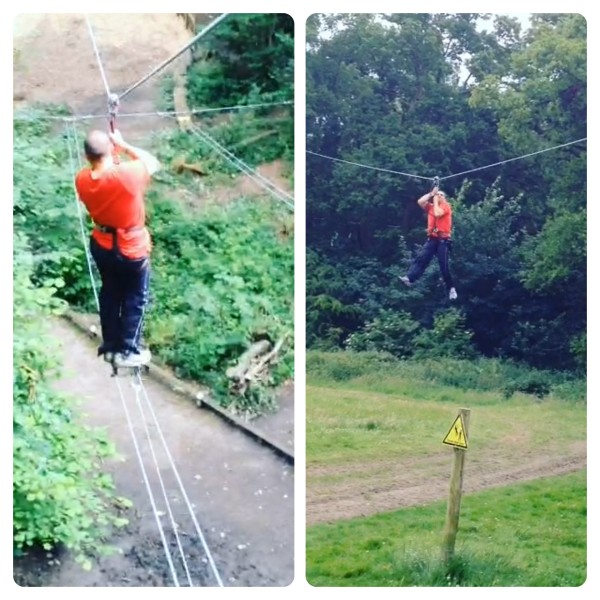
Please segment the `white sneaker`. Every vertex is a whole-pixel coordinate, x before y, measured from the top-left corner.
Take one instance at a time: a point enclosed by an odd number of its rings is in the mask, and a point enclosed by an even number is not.
[[[407,276],[404,276],[399,278],[401,282],[405,284],[406,286],[411,287],[412,285],[412,283]]]
[[[456,300],[457,298],[457,293],[454,287],[450,289],[449,294],[449,299],[452,300]]]
[[[148,364],[151,360],[151,352],[146,349],[142,349],[137,352],[131,352],[127,354],[119,353],[115,354],[114,361],[114,365],[117,367],[139,367]]]

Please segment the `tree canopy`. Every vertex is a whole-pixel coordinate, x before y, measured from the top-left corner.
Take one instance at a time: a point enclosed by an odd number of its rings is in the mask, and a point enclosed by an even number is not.
[[[311,347],[352,347],[351,341],[369,339],[368,348],[376,349],[374,329],[390,322],[391,314],[401,315],[405,325],[395,325],[401,344],[389,339],[389,330],[380,338],[401,357],[418,350],[408,333],[413,322],[430,331],[450,309],[459,313],[450,320],[473,335],[468,340],[483,355],[509,357],[547,368],[575,368],[585,365],[586,301],[586,19],[576,14],[531,15],[528,28],[507,15],[464,14],[360,14],[312,15],[307,26],[307,339]],[[399,281],[416,247],[424,242],[425,220],[415,200],[430,189],[433,177],[438,176],[454,207],[452,266],[460,299],[451,308],[437,270],[433,265],[415,288],[405,289]],[[544,153],[538,151],[567,144]]]

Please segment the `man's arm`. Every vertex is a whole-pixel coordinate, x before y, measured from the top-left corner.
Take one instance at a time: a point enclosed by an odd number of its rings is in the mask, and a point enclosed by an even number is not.
[[[425,194],[420,198],[417,201],[418,205],[424,210],[426,210],[428,204],[434,196],[434,195],[437,191],[437,187],[430,192]]]
[[[114,143],[118,150],[122,151],[133,160],[140,160],[146,168],[149,174],[152,175],[158,171],[161,165],[157,158],[150,153],[146,151],[131,145],[125,142],[120,132],[116,131],[109,134],[111,141]]]

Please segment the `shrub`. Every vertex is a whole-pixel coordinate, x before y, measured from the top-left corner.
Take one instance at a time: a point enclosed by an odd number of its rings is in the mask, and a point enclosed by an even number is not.
[[[420,326],[407,312],[401,311],[382,310],[377,318],[369,322],[360,330],[350,335],[346,342],[346,347],[350,350],[357,352],[366,351],[374,351],[387,352],[399,358],[406,358],[412,355],[414,351],[414,341]]]
[[[434,318],[434,323],[431,329],[422,331],[415,338],[415,358],[438,357],[473,358],[477,355],[472,342],[473,333],[466,329],[464,314],[456,308],[452,308],[446,311],[438,313]]]
[[[43,327],[49,316],[60,312],[65,305],[54,296],[60,280],[50,281],[40,287],[35,287],[31,280],[33,261],[23,236],[17,234],[15,238],[13,264],[14,278],[13,415],[13,532],[15,549],[19,551],[39,543],[48,551],[59,544],[73,551],[85,568],[91,566],[85,555],[98,548],[99,541],[112,525],[119,525],[127,522],[115,516],[111,510],[113,484],[111,478],[101,470],[101,460],[113,455],[113,449],[102,434],[78,423],[73,413],[71,400],[53,390],[50,383],[58,374],[57,353]]]

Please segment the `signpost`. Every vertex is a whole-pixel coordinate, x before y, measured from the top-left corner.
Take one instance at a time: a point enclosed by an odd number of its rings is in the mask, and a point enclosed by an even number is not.
[[[468,432],[470,409],[460,409],[459,414],[442,442],[452,446],[454,455],[448,504],[442,546],[442,560],[447,564],[453,557],[458,526],[462,493],[463,476],[465,455],[468,444]]]

